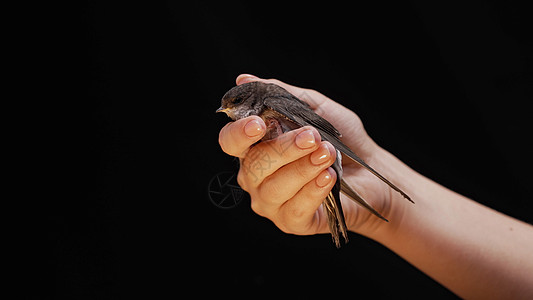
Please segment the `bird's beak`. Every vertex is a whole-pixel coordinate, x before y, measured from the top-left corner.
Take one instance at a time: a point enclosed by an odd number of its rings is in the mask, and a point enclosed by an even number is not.
[[[228,108],[223,108],[222,106],[215,111],[217,113],[221,112],[228,113],[226,112],[230,109]]]

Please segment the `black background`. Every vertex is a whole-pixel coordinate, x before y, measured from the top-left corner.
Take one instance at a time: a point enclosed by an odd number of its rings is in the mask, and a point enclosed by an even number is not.
[[[247,197],[235,209],[223,210],[210,203],[207,185],[216,174],[238,170],[236,161],[219,150],[218,131],[229,119],[215,112],[225,91],[232,87],[238,74],[248,73],[318,90],[356,112],[361,117],[369,134],[381,145],[419,172],[440,183],[483,204],[524,221],[532,222],[530,120],[532,42],[525,8],[509,2],[486,1],[456,4],[421,1],[367,1],[342,5],[318,2],[292,7],[266,3],[219,3],[214,5],[166,3],[132,3],[114,4],[89,2],[69,12],[69,21],[60,23],[60,37],[48,45],[65,71],[61,85],[65,122],[59,122],[60,156],[66,163],[63,196],[52,203],[53,211],[47,215],[53,253],[48,259],[55,283],[44,292],[59,297],[97,299],[134,296],[181,296],[189,292],[218,296],[270,294],[316,295],[320,293],[357,296],[454,298],[453,294],[379,244],[352,233],[350,243],[337,251],[328,235],[302,237],[283,234],[270,221],[252,213]]]

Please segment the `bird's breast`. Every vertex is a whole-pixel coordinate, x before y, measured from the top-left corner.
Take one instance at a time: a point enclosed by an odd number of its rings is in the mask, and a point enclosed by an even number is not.
[[[267,132],[263,138],[265,140],[273,139],[285,132],[293,130],[300,127],[302,127],[295,123],[284,115],[271,109],[266,109],[260,116],[266,124],[267,128]]]

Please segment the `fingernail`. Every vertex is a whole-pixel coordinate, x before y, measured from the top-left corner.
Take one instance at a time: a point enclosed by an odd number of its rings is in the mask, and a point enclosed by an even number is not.
[[[323,187],[329,184],[334,177],[335,176],[334,172],[335,172],[330,166],[329,168],[321,172],[316,179],[316,183],[319,187]]]
[[[258,120],[251,120],[245,125],[244,130],[247,136],[252,137],[254,137],[262,133],[263,131],[263,127]]]
[[[236,79],[236,81],[237,85],[253,81],[255,81],[260,78],[250,74],[240,74]]]
[[[331,158],[331,153],[327,143],[322,143],[319,148],[312,153],[310,157],[311,162],[315,165],[319,165],[329,160],[330,156]]]
[[[295,139],[295,142],[298,147],[304,149],[309,148],[315,146],[317,140],[320,141],[320,137],[317,132],[315,136],[315,130],[308,129],[298,134]],[[317,137],[316,135],[318,135],[318,139]]]

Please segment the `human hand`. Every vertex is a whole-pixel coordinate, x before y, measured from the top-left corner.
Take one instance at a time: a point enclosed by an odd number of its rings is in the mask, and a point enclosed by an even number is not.
[[[326,217],[320,205],[335,182],[336,173],[329,167],[335,160],[335,151],[329,142],[322,142],[318,133],[314,128],[304,127],[286,133],[274,139],[251,146],[263,137],[266,127],[260,117],[252,116],[228,124],[220,131],[219,142],[225,153],[241,158],[241,166],[238,176],[238,181],[242,188],[250,194],[252,201],[252,209],[257,213],[270,219],[283,231],[296,234],[312,234],[329,232]],[[385,169],[377,166],[384,160],[379,157],[383,152],[367,135],[359,118],[351,111],[316,91],[295,87],[276,80],[265,80],[249,75],[242,75],[237,78],[237,84],[256,81],[278,84],[308,104],[320,115],[332,123],[343,135],[342,141],[368,163],[378,169]],[[371,204],[387,218],[392,196],[388,187],[368,172],[346,158],[343,165],[344,171],[343,178]],[[382,222],[347,198],[341,196],[348,229],[364,234]]]

